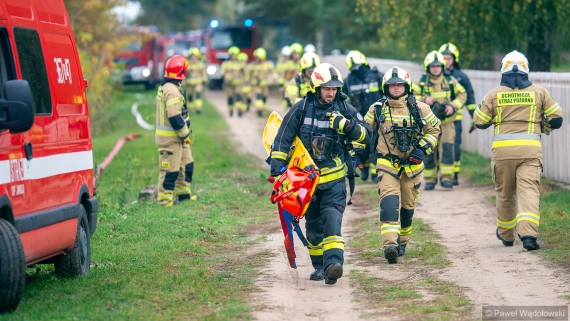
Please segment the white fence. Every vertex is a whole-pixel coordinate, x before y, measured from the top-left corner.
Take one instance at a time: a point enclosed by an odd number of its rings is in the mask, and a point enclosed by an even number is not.
[[[570,184],[570,73],[531,72],[529,77],[532,82],[546,88],[563,109],[564,121],[561,129],[553,131],[550,136],[542,135],[543,163],[544,171],[543,176],[561,181]],[[491,146],[493,138],[493,130],[490,128],[486,130],[476,130],[469,135],[470,119],[466,110],[464,110],[462,142],[462,149],[480,154],[487,157],[491,157]],[[500,71],[463,70],[469,77],[474,90],[476,103],[480,103],[484,95],[500,83]],[[383,74],[393,66],[399,66],[409,72],[413,80],[419,79],[423,72],[423,67],[419,64],[407,61],[403,61],[384,59],[368,58],[369,64],[377,67]],[[339,69],[344,76],[348,74],[345,62],[345,56],[327,56],[323,59]],[[480,164],[485,167],[490,164]]]

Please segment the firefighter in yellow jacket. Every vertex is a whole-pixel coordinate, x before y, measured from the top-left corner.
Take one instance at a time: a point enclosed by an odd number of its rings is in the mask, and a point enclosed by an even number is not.
[[[311,75],[316,67],[321,64],[319,56],[315,53],[304,53],[299,62],[298,68],[301,71],[293,77],[289,82],[286,90],[286,94],[287,100],[291,103],[290,107],[303,99],[310,90],[309,84]]]
[[[234,109],[238,109],[238,114],[240,117],[245,109],[240,90],[245,77],[244,73],[243,64],[237,60],[237,56],[240,52],[238,47],[233,46],[228,49],[229,60],[223,62],[220,68],[221,75],[223,76],[224,82],[224,87],[226,94],[230,117],[233,116]]]
[[[272,84],[272,80],[277,80],[277,74],[273,62],[266,60],[267,56],[266,50],[263,48],[257,48],[254,53],[255,62],[251,65],[248,79],[253,88],[255,97],[254,103],[259,117],[262,117],[266,107],[266,102],[269,91],[269,85]]]
[[[444,70],[445,61],[443,55],[437,51],[432,51],[425,57],[424,64],[426,73],[413,84],[413,90],[418,99],[430,106],[434,115],[441,120],[442,124],[441,130],[442,134],[438,150],[430,156],[426,157],[425,162],[424,178],[426,183],[425,190],[433,190],[438,180],[438,168],[440,173],[441,186],[447,189],[453,188],[455,130],[454,121],[457,110],[461,109],[466,102],[467,96],[465,89],[454,77],[447,74]]]
[[[378,186],[380,197],[380,225],[384,255],[389,264],[398,263],[398,257],[404,255],[412,230],[412,222],[415,204],[419,196],[419,190],[421,183],[421,174],[424,169],[423,160],[435,150],[439,140],[441,122],[432,112],[427,104],[420,102],[416,102],[415,96],[410,92],[411,82],[410,75],[403,69],[396,66],[386,72],[382,80],[382,89],[386,98],[381,99],[370,107],[365,117],[366,122],[378,133],[378,137],[376,146]]]
[[[474,121],[477,128],[485,129],[494,124],[494,140],[492,146],[492,173],[496,192],[497,226],[496,235],[505,247],[514,246],[515,232],[522,241],[523,248],[529,251],[540,249],[537,239],[540,218],[539,207],[539,188],[542,166],[541,133],[549,135],[552,130],[561,128],[563,119],[562,109],[545,88],[531,83],[528,79],[529,66],[528,61],[523,54],[515,50],[504,57],[501,66],[502,77],[500,85],[485,95],[482,102],[475,111]]]
[[[207,81],[205,65],[200,59],[201,54],[198,48],[191,48],[189,51],[189,64],[188,73],[186,79],[187,105],[190,111],[196,110],[197,115],[201,113],[203,104],[202,100],[203,86]]]
[[[175,55],[168,60],[165,66],[165,81],[158,89],[156,115],[156,130],[155,139],[159,153],[159,169],[158,194],[157,199],[160,205],[171,206],[185,200],[196,200],[197,196],[191,194],[190,186],[191,186],[194,165],[191,151],[189,147],[190,123],[188,116],[188,111],[185,106],[185,98],[182,91],[182,83],[187,75],[188,63],[182,55]]]
[[[244,108],[243,106],[241,110],[249,111],[251,103],[251,97],[252,87],[250,83],[246,80],[249,73],[250,64],[248,64],[249,57],[247,53],[241,51],[238,55],[237,59],[242,65],[244,77],[244,80],[240,88],[240,92],[242,96]],[[239,112],[238,115],[242,115]]]

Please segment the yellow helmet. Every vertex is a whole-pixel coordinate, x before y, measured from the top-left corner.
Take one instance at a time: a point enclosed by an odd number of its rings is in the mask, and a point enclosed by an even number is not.
[[[258,57],[259,59],[264,60],[266,59],[267,54],[265,49],[260,47],[255,50],[253,54],[255,56],[253,57]]]
[[[439,48],[439,52],[443,54],[449,54],[454,56],[456,62],[459,62],[459,51],[455,45],[450,42],[444,44]]]
[[[439,52],[434,50],[427,54],[424,60],[424,67],[428,70],[430,66],[445,66],[445,61],[443,55]]]
[[[191,56],[193,55],[196,56],[198,58],[200,58],[201,54],[200,50],[198,48],[194,47],[192,48],[190,48],[188,52],[190,57]]]
[[[310,89],[312,93],[316,93],[318,87],[343,87],[343,79],[339,70],[333,66],[328,63],[322,63],[315,68],[311,76],[309,84]]]
[[[247,63],[249,56],[248,58],[248,54],[244,52],[240,52],[237,56],[237,60],[240,61],[246,61]]]
[[[308,52],[304,54],[303,55],[299,61],[300,69],[303,73],[304,71],[305,70],[314,68],[321,64],[320,58],[316,53]]]
[[[290,47],[291,53],[296,53],[294,52],[301,54],[303,53],[303,46],[301,44],[297,43],[292,43]]]
[[[240,49],[238,47],[234,46],[233,46],[228,49],[228,54],[231,55],[238,55],[240,53]]]
[[[386,96],[388,93],[388,89],[386,85],[401,83],[399,84],[405,84],[407,88],[406,89],[406,93],[410,93],[409,92],[412,85],[411,78],[408,72],[402,68],[395,66],[386,71],[382,80],[382,90]]]
[[[352,50],[347,54],[346,59],[346,63],[348,70],[352,69],[355,65],[360,65],[365,64],[363,65],[368,65],[368,63],[365,55],[360,52],[360,51],[356,50]]]

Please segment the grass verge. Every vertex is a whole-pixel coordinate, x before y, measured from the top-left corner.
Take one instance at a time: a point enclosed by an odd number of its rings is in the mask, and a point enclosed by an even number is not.
[[[414,232],[410,245],[397,265],[388,265],[381,250],[381,238],[378,217],[374,215],[353,220],[353,225],[356,231],[349,242],[350,250],[376,270],[380,270],[381,274],[390,277],[385,278],[372,274],[365,265],[363,270],[353,270],[349,276],[356,285],[357,289],[355,293],[358,299],[367,302],[367,311],[370,307],[374,311],[362,316],[366,318],[372,318],[377,317],[377,312],[388,310],[395,315],[400,316],[408,320],[453,320],[470,319],[472,309],[469,301],[457,285],[439,278],[438,274],[451,263],[445,256],[445,247],[439,243],[440,237],[429,226],[420,219],[414,219]],[[355,194],[356,204],[366,204],[359,211],[370,211],[371,208],[378,213],[378,195],[376,189],[362,189]]]
[[[541,186],[540,211],[540,227],[539,227],[541,250],[538,252],[551,260],[562,265],[564,269],[570,272],[570,238],[568,232],[570,229],[570,191],[553,191],[546,183],[555,181],[551,179],[543,179]],[[472,181],[476,183],[483,182],[486,185],[493,185],[492,180],[486,181],[486,178],[482,181],[482,177],[491,177],[490,165],[491,160],[472,153],[462,151],[462,166],[461,175],[467,177]],[[494,204],[496,197],[490,200]]]
[[[116,113],[117,127],[111,134],[94,138],[94,159],[100,164],[119,138],[131,133],[140,133],[143,137],[126,143],[98,181],[98,197],[100,202],[99,225],[91,241],[91,272],[88,276],[75,279],[65,279],[54,276],[53,265],[38,265],[37,269],[29,269],[24,298],[15,313],[0,316],[0,320],[189,320],[235,320],[250,318],[247,296],[252,290],[257,267],[266,262],[270,253],[249,251],[260,239],[252,238],[252,229],[257,229],[274,216],[274,209],[267,197],[266,172],[255,167],[260,162],[247,155],[238,155],[228,137],[227,124],[211,105],[206,104],[201,116],[192,115],[192,124],[195,137],[193,148],[195,170],[192,191],[201,195],[199,202],[186,202],[171,208],[163,208],[154,203],[137,204],[138,191],[147,184],[156,184],[158,176],[158,158],[153,133],[138,127],[131,113],[131,104],[138,99],[140,112],[149,123],[154,124],[155,92],[117,92],[114,100],[110,102],[108,112]]]

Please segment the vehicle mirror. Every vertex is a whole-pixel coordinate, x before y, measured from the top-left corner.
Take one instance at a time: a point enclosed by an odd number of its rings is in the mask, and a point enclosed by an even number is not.
[[[10,80],[5,83],[4,90],[6,99],[0,99],[0,108],[4,110],[5,114],[5,118],[0,120],[0,129],[8,129],[12,133],[21,133],[30,129],[34,122],[34,102],[33,97],[29,83],[25,80]]]

